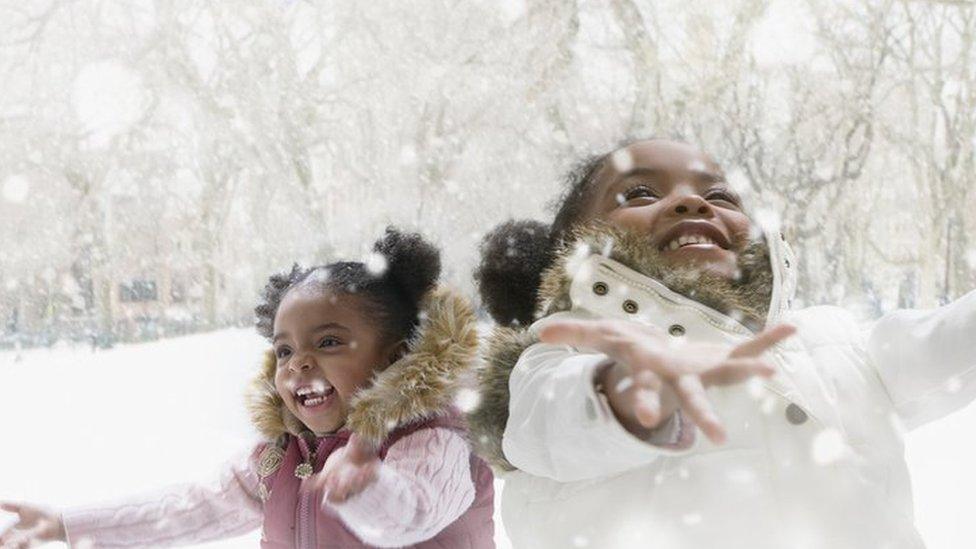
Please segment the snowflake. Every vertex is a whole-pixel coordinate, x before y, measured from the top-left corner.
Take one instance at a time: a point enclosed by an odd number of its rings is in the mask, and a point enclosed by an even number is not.
[[[735,168],[727,172],[726,178],[732,190],[741,195],[746,193],[750,189],[751,185],[750,180],[742,170],[737,168]]]
[[[622,173],[628,172],[633,168],[634,164],[633,157],[629,150],[621,149],[614,152],[611,156],[611,161],[614,168],[617,172]]]
[[[468,388],[461,388],[455,396],[454,403],[461,412],[467,413],[473,411],[479,404],[481,400],[481,395],[475,390]]]
[[[763,391],[764,387],[763,383],[761,379],[757,377],[753,377],[746,381],[746,386],[748,394],[753,398],[757,400],[763,396]]]
[[[754,220],[757,226],[768,233],[779,233],[781,226],[781,219],[778,213],[768,209],[761,208],[756,211],[754,216]]]
[[[949,393],[955,394],[959,392],[962,388],[962,383],[961,379],[957,376],[952,376],[946,381],[945,386],[945,390]]]
[[[411,145],[406,145],[401,148],[399,158],[399,163],[403,166],[409,166],[415,164],[417,161],[417,157],[416,150]]]
[[[586,537],[581,535],[577,535],[572,538],[572,543],[574,547],[585,547],[589,545],[589,539]]]
[[[848,452],[848,448],[840,432],[835,429],[829,428],[823,430],[815,436],[812,445],[812,455],[814,462],[820,465],[828,465],[845,457]]]
[[[633,380],[631,376],[626,376],[618,382],[614,388],[615,392],[621,393],[625,391],[630,388],[633,384]]]
[[[364,258],[363,262],[368,272],[374,276],[381,276],[385,273],[388,266],[387,259],[382,254],[375,252],[371,252]]]
[[[13,203],[22,203],[28,196],[30,184],[26,178],[20,175],[11,175],[4,181],[2,191],[3,198],[7,201]]]
[[[756,473],[749,469],[741,468],[732,470],[727,473],[727,477],[729,481],[740,484],[747,484],[756,481]]]

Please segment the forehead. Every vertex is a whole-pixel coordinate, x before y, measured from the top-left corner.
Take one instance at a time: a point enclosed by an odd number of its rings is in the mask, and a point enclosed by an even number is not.
[[[275,317],[275,326],[293,325],[297,323],[313,325],[326,321],[332,321],[341,323],[351,327],[359,322],[358,298],[314,285],[300,284],[288,291],[282,299]]]
[[[648,140],[636,142],[621,148],[610,155],[604,165],[600,175],[601,180],[613,179],[631,171],[640,169],[675,174],[690,172],[710,172],[716,174],[722,174],[721,167],[708,155],[690,144],[667,140]]]

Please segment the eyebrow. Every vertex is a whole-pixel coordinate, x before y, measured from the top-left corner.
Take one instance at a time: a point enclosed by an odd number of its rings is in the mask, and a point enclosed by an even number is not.
[[[655,177],[660,175],[662,170],[646,167],[636,167],[618,175],[618,177],[614,179],[613,184],[633,176],[645,175]],[[696,179],[705,181],[710,183],[725,182],[725,177],[723,174],[705,170],[690,170]]]
[[[329,322],[327,323],[321,324],[312,329],[311,332],[314,333],[320,332],[329,329],[337,329],[347,331],[350,329],[341,324],[334,322]],[[273,335],[272,343],[276,342],[277,340],[282,338],[288,336],[288,332],[281,332]]]

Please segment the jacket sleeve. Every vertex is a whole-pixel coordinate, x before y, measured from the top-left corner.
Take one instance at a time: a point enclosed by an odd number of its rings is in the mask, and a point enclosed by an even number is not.
[[[509,415],[502,441],[504,455],[516,468],[531,474],[565,482],[610,476],[648,463],[662,456],[683,454],[694,450],[700,437],[688,437],[692,430],[678,414],[677,423],[686,434],[670,438],[683,440],[681,444],[655,444],[659,439],[644,441],[631,434],[618,422],[605,398],[595,390],[594,377],[599,368],[607,364],[608,357],[602,354],[581,352],[565,346],[537,342],[522,353],[509,379],[510,396]],[[674,421],[663,427],[672,430]]]
[[[209,484],[183,485],[113,503],[66,509],[61,514],[65,527],[69,547],[155,547],[178,546],[200,543],[242,535],[259,527],[262,523],[263,509],[257,492],[259,480],[254,465],[259,448],[249,455],[245,454],[225,466],[218,479]]]
[[[431,538],[460,517],[471,505],[475,497],[475,488],[471,477],[470,450],[465,439],[448,428],[421,429],[404,437],[391,446],[379,468],[376,480],[361,492],[341,503],[333,503],[323,500],[323,505],[335,511],[346,526],[362,541],[370,546],[385,547],[398,547],[416,544]],[[332,459],[344,452],[344,448],[331,455]]]
[[[867,339],[867,353],[890,396],[900,419],[907,429],[912,429],[961,409],[976,398],[976,290],[949,304],[931,310],[899,310],[884,316],[869,328]]]

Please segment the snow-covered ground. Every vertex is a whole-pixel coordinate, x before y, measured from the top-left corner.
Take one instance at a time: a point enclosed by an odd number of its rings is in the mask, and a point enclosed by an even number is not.
[[[232,329],[94,352],[83,347],[0,353],[0,500],[23,500],[63,506],[95,502],[212,476],[226,459],[250,447],[255,439],[242,405],[243,388],[255,370],[264,342],[250,330]],[[976,521],[972,520],[976,470],[969,465],[976,462],[976,405],[908,435],[908,456],[915,489],[917,524],[930,549],[976,548]],[[257,532],[245,537],[209,544],[204,547],[257,547]],[[499,548],[508,547],[496,515]],[[0,513],[0,529],[11,517]]]

